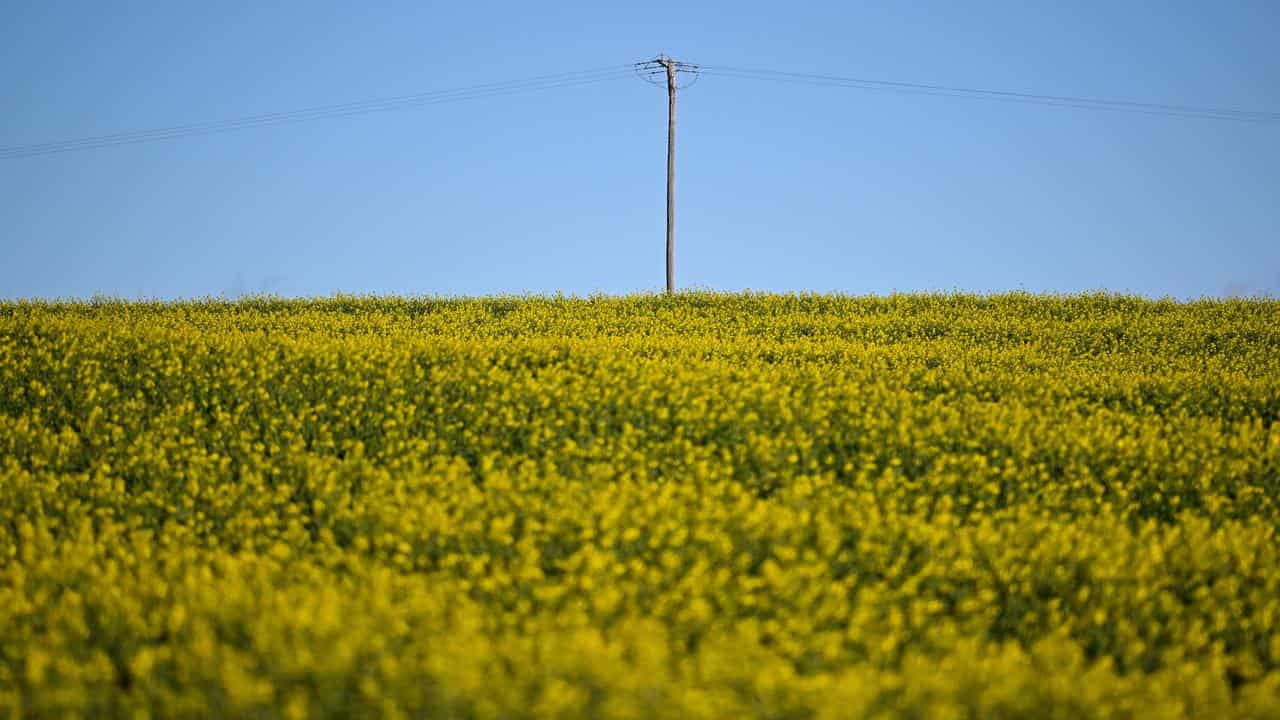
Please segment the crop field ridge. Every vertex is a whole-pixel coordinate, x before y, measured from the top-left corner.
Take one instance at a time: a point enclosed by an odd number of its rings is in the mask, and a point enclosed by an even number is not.
[[[881,297],[688,293],[673,296],[432,298],[346,297],[313,300],[0,302],[0,718],[1280,718],[1280,300],[1156,301],[1121,295],[905,294]]]

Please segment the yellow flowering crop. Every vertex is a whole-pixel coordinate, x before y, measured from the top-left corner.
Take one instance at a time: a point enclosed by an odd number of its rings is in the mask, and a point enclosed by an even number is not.
[[[1279,718],[1280,706],[1280,303],[1267,300],[1171,302],[1117,296],[899,295],[882,298],[693,294],[672,297],[429,299],[359,298],[163,303],[0,303],[0,717],[885,718]]]

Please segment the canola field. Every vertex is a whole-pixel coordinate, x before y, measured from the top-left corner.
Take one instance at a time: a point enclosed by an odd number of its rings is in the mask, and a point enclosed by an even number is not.
[[[0,718],[1279,718],[1280,692],[1280,301],[1264,300],[1173,302],[1119,296],[899,295],[877,298],[694,294],[667,297],[430,299],[341,297],[311,301],[0,303]]]

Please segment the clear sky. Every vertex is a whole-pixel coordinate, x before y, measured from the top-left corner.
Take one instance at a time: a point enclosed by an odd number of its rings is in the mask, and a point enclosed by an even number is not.
[[[6,147],[428,91],[634,62],[664,52],[689,62],[1029,92],[1280,111],[1280,4],[1274,0],[1206,2],[581,2],[8,2],[0,6],[0,147]],[[364,293],[447,294],[632,292],[663,287],[666,95],[630,76],[608,82],[168,141],[0,161],[0,297],[192,297],[263,292],[294,296]],[[1157,296],[1280,294],[1280,123],[1239,123],[877,92],[706,75],[679,98],[677,280],[680,287],[862,293],[939,290],[1060,292],[1100,289]]]

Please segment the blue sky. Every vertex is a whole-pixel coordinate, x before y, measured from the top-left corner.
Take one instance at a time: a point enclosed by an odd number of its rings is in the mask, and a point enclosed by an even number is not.
[[[0,145],[5,147],[420,92],[633,62],[664,52],[690,62],[1043,93],[1280,111],[1280,2],[1046,2],[404,3],[10,2],[0,25]],[[0,297],[192,297],[263,292],[294,296],[364,293],[448,294],[632,292],[663,287],[665,95],[633,77],[604,83],[154,143],[0,161]],[[1101,289],[1157,296],[1280,294],[1280,123],[1232,123],[707,77],[679,97],[677,280],[680,287],[861,293],[940,290],[1065,292]]]

